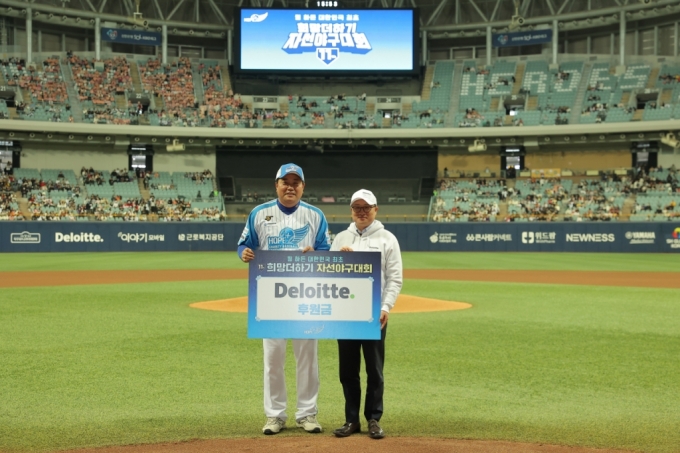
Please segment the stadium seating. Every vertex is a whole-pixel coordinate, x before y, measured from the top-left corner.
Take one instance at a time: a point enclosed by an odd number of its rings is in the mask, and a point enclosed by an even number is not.
[[[169,65],[162,65],[156,58],[138,62],[142,91],[152,95],[150,110],[138,116],[138,109],[129,103],[127,94],[134,91],[131,65],[125,57],[105,58],[101,66],[70,53],[66,56],[47,57],[37,69],[29,69],[15,58],[0,66],[8,85],[19,86],[17,113],[23,119],[42,121],[82,121],[86,123],[188,127],[323,129],[328,128],[377,128],[386,127],[419,128],[497,126],[517,125],[530,126],[566,124],[573,119],[585,124],[637,121],[664,121],[680,118],[680,66],[669,64],[630,64],[617,76],[610,61],[595,61],[587,69],[583,61],[562,62],[557,69],[549,69],[548,59],[532,59],[525,62],[496,60],[489,68],[467,59],[457,70],[454,61],[436,61],[428,96],[412,102],[411,111],[397,112],[368,111],[365,98],[358,99],[355,93],[329,104],[330,96],[289,95],[288,106],[280,110],[244,105],[238,93],[232,93],[222,80],[223,70],[216,60],[171,59]],[[650,86],[658,91],[658,99],[648,102],[643,112],[636,115],[636,93]],[[520,93],[526,96],[524,108],[519,107],[514,118],[506,117],[504,98]],[[77,92],[68,95],[61,71],[72,72]],[[583,114],[575,117],[569,113],[577,104]],[[9,116],[9,112],[0,105],[0,118]],[[650,85],[649,76],[658,72],[658,78]],[[452,103],[452,89],[460,90]],[[517,70],[519,64],[525,64],[523,73]],[[448,112],[452,105],[457,106],[457,111]]]

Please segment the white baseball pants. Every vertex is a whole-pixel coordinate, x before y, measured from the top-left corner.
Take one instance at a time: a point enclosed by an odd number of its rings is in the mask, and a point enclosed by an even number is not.
[[[278,417],[286,421],[287,394],[284,369],[286,357],[287,339],[263,339],[264,355],[264,409],[267,417]],[[296,361],[297,401],[296,420],[317,413],[317,401],[319,389],[319,378],[317,354],[318,340],[292,340],[294,353]]]

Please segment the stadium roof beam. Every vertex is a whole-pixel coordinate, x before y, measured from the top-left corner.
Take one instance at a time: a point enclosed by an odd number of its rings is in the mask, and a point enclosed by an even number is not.
[[[128,16],[132,16],[133,14],[133,7],[131,3],[131,0],[123,0],[123,2],[122,2],[124,6]]]
[[[107,2],[107,0],[102,0],[101,4],[100,4],[98,12],[103,12],[103,10]]]
[[[201,0],[195,0],[195,9],[194,7],[195,13],[195,21],[196,23],[200,23],[200,10],[199,5],[200,5],[199,1]]]
[[[551,0],[546,0],[546,3],[552,15],[555,15],[555,10]]]
[[[524,2],[521,7],[519,13],[520,11],[520,15],[525,16],[527,15],[529,8],[532,3],[532,1],[530,0],[524,0]]]
[[[483,12],[478,6],[474,0],[469,0],[470,3],[473,7],[483,19],[483,22],[489,22],[487,18]]]
[[[161,20],[165,20],[164,16],[163,15],[162,10],[159,3],[158,4],[158,0],[153,0],[154,5],[156,9],[158,15]]]
[[[92,4],[90,0],[84,0],[86,4],[90,7],[91,10],[95,12],[97,11],[93,4]]]
[[[669,11],[678,12],[678,4],[677,0],[657,0],[657,2],[651,5],[636,2],[622,7],[612,7],[588,11],[586,10],[562,14],[557,17],[560,24],[575,21],[588,19],[605,18],[609,22],[619,20],[620,10],[634,14],[644,9],[646,13],[645,18],[649,19],[653,17],[665,17],[669,15]],[[478,30],[482,24],[478,22],[474,23],[437,25],[424,26],[423,29],[428,32],[428,36],[432,37],[431,33],[471,30]],[[549,15],[525,18],[525,25],[547,24],[556,18]],[[507,27],[509,23],[508,19],[486,22],[484,25],[499,28]],[[560,8],[561,9],[565,8],[572,0],[565,0]],[[584,22],[580,28],[593,28],[593,26]],[[576,28],[570,26],[569,30]],[[662,7],[667,9],[662,11]]]
[[[497,0],[496,4],[492,13],[490,20],[491,21],[495,20],[496,15],[498,11],[501,1],[502,0]],[[550,2],[550,0],[546,0],[549,2]]]
[[[567,4],[570,3],[571,0],[564,0],[563,4],[557,12],[558,15],[562,13],[564,10]]]
[[[426,25],[430,25],[431,24],[437,19],[444,7],[448,1],[449,0],[441,0],[437,7],[435,9],[430,16],[426,24]]]
[[[167,20],[170,20],[179,9],[184,2],[186,0],[179,0],[179,1],[175,6],[170,13],[167,18]]]
[[[207,0],[210,6],[211,6],[215,13],[225,25],[229,25],[229,23],[222,12],[220,11],[218,6],[215,4],[214,0]],[[282,0],[283,6],[286,7],[285,0]]]

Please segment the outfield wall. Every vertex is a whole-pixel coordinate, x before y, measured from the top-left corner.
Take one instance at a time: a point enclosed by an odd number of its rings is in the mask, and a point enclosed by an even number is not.
[[[386,223],[385,227],[396,235],[403,251],[461,251],[594,252],[647,252],[657,253],[680,252],[680,222],[650,223],[611,223],[607,222],[593,223],[398,223]],[[234,251],[244,225],[236,223],[161,223],[91,222],[0,222],[0,252],[167,251]],[[347,223],[334,223],[329,226],[333,234],[347,228]]]

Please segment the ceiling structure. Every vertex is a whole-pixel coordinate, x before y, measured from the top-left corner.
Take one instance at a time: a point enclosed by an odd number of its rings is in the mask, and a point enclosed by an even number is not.
[[[621,10],[625,11],[630,20],[648,19],[658,17],[680,19],[680,3],[676,0],[338,0],[342,8],[382,8],[417,7],[420,11],[420,26],[434,37],[443,37],[443,32],[478,28],[490,26],[501,31],[517,15],[523,17],[527,26],[550,23],[555,19],[563,21],[568,28],[576,25],[571,23],[583,19],[583,29],[599,18],[604,22],[617,21]],[[21,0],[0,0],[0,5],[26,6],[39,10],[46,6],[53,14],[59,14],[58,9],[64,14],[73,14],[76,10],[86,13],[120,17],[124,20],[138,10],[151,25],[158,26],[163,22],[182,23],[186,26],[193,25],[197,28],[221,26],[227,29],[232,28],[234,9],[238,7],[273,8],[315,8],[317,0],[32,0],[28,2]],[[590,22],[585,23],[585,18],[591,18]]]

